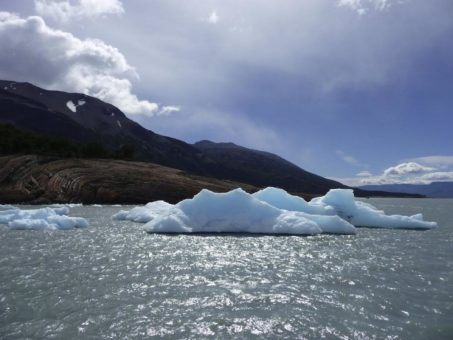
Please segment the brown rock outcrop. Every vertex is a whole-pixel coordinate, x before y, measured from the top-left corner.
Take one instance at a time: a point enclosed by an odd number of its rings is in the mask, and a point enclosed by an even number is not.
[[[174,203],[194,195],[204,188],[219,192],[224,192],[240,187],[247,191],[252,192],[258,189],[250,185],[241,183],[208,178],[189,174],[183,171],[150,163],[103,159],[58,159],[33,155],[15,155],[0,157],[0,203],[52,203],[56,202],[71,203],[139,204],[162,199],[170,203]]]

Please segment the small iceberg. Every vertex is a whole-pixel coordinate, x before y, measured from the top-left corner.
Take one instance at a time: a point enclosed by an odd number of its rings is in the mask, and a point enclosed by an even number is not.
[[[393,215],[387,215],[382,211],[369,204],[359,201],[354,201],[353,189],[332,189],[323,197],[314,198],[309,204],[315,207],[321,207],[334,210],[335,214],[357,227],[387,228],[410,229],[416,229],[425,230],[437,227],[437,223],[433,222],[423,221],[422,213],[411,216]]]
[[[69,212],[69,207],[51,207],[36,209],[28,209],[30,210],[16,208],[2,211],[0,211],[0,224],[5,224],[12,229],[47,230],[68,229],[88,227],[88,223],[86,219],[79,217],[72,217],[66,216]]]
[[[117,220],[127,220],[142,223],[146,223],[159,216],[167,212],[173,205],[163,201],[155,201],[147,204],[143,207],[136,207],[128,211],[126,210],[121,210],[117,213],[112,216],[112,219]]]

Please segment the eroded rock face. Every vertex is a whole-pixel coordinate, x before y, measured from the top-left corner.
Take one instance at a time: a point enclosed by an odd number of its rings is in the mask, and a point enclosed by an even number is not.
[[[9,156],[0,157],[0,203],[16,203],[21,202],[34,203],[71,202],[112,204],[117,203],[144,203],[157,200],[164,200],[170,203],[175,203],[183,199],[191,197],[204,188],[219,192],[224,192],[239,187],[251,192],[256,190],[255,187],[245,184],[202,177],[189,174],[182,171],[150,163],[135,162],[101,159],[58,159],[33,155]]]

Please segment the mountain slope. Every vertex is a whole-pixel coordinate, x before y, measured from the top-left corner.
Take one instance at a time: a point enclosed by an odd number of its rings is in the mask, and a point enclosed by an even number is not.
[[[79,142],[97,142],[111,150],[118,150],[124,145],[132,146],[135,150],[135,159],[152,162],[198,173],[203,173],[203,169],[197,160],[197,150],[188,144],[176,139],[155,134],[129,119],[116,107],[95,98],[81,94],[45,90],[28,83],[20,83],[8,81],[0,81],[0,121],[12,124],[16,127],[47,135],[67,138]]]
[[[365,190],[381,190],[391,192],[400,192],[412,194],[417,194],[424,195],[431,198],[453,198],[453,182],[433,182],[429,184],[398,184],[376,185],[367,185],[359,187]]]
[[[96,143],[113,155],[118,155],[122,149],[133,150],[127,158],[133,160],[150,162],[204,176],[225,180],[237,181],[257,186],[276,186],[292,192],[317,195],[322,194],[333,188],[347,188],[342,184],[310,173],[276,155],[266,152],[249,149],[230,143],[217,143],[202,141],[192,145],[176,139],[160,135],[144,128],[137,123],[129,119],[116,107],[100,100],[83,94],[44,90],[31,84],[0,80],[0,123],[12,124],[15,128],[50,137],[64,138],[78,143],[83,150],[83,143]],[[378,195],[387,196],[396,194],[365,192],[359,189],[355,190],[357,195],[364,196]],[[36,147],[29,150],[21,149],[21,153],[36,153]],[[76,152],[75,156],[80,157],[84,155]]]
[[[222,178],[241,181],[258,186],[273,186],[280,187],[292,192],[309,192],[324,193],[333,188],[346,188],[346,186],[338,182],[333,181],[311,173],[304,170],[276,155],[271,153],[250,149],[230,143],[215,143],[205,140],[193,144],[202,154],[205,158],[211,173],[218,178]]]

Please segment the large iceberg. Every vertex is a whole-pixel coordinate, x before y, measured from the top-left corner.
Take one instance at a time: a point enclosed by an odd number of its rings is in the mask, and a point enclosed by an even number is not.
[[[10,229],[25,229],[46,230],[67,229],[87,227],[88,223],[86,219],[78,217],[72,217],[66,216],[69,212],[69,207],[60,207],[33,209],[28,209],[28,210],[16,208],[0,211],[0,224],[7,224]]]
[[[338,216],[354,225],[358,227],[392,228],[409,229],[429,229],[437,227],[437,223],[433,222],[423,221],[422,213],[411,216],[393,215],[388,215],[369,204],[359,201],[354,200],[353,190],[349,189],[332,189],[324,196],[315,198],[309,202],[311,206],[320,208],[333,209]]]
[[[369,204],[354,199],[353,191],[348,189],[338,189],[330,190],[325,196],[316,198],[309,202],[299,197],[291,195],[282,189],[274,188],[266,188],[251,195],[241,189],[237,189],[226,193],[215,193],[205,189],[190,199],[182,201],[175,205],[160,201],[152,202],[142,207],[137,207],[128,211],[122,210],[111,218],[118,220],[128,220],[136,222],[145,223],[145,230],[152,233],[199,233],[203,232],[214,233],[220,232],[235,233],[292,234],[312,235],[322,233],[355,234],[355,227],[401,228],[412,229],[431,229],[438,225],[434,222],[425,222],[421,214],[410,216],[388,215]]]
[[[137,207],[127,211],[123,210],[111,217],[117,220],[127,220],[144,223],[148,222],[144,227],[147,232],[175,233],[199,233],[203,232],[214,233],[220,232],[233,233],[289,234],[300,235],[311,235],[323,233],[355,234],[354,226],[337,216],[312,215],[303,212],[280,209],[260,200],[241,189],[237,189],[226,193],[215,193],[208,190],[203,190],[192,198],[182,201],[174,206],[162,201],[152,202],[143,207]]]

